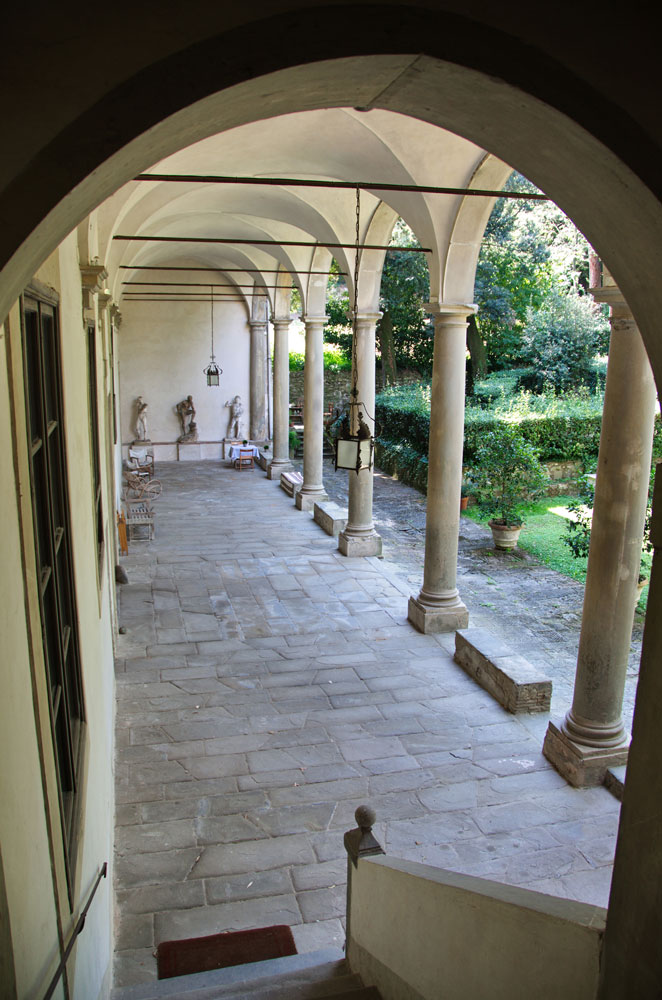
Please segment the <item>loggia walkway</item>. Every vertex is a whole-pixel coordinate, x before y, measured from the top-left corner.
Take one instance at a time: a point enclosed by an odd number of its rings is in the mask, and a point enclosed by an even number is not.
[[[378,814],[376,834],[390,854],[603,905],[607,903],[619,805],[605,789],[573,790],[539,753],[546,717],[512,717],[452,662],[453,635],[419,635],[406,620],[407,583],[386,559],[347,559],[336,552],[336,543],[257,470],[238,472],[217,463],[177,464],[158,467],[163,486],[154,542],[134,542],[124,563],[130,582],[120,588],[120,624],[128,630],[119,639],[117,674],[116,986],[155,978],[154,945],[162,940],[275,923],[291,924],[300,952],[343,942],[345,858],[341,839],[360,803],[369,802]],[[462,593],[485,627],[489,608],[473,609],[466,587]]]

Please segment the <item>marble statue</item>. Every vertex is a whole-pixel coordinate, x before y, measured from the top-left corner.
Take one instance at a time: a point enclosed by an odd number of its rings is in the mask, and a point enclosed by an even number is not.
[[[180,443],[193,441],[197,440],[197,426],[195,420],[196,411],[194,405],[192,396],[190,395],[177,404],[175,408],[180,422],[181,434],[178,440]]]
[[[135,441],[143,442],[149,440],[147,428],[147,411],[148,405],[144,400],[142,396],[138,396],[135,402],[136,410],[135,435]]]
[[[227,433],[226,437],[232,439],[240,439],[242,426],[241,422],[241,418],[243,414],[243,406],[239,395],[235,395],[232,400],[227,401],[224,405],[230,409],[230,416]]]

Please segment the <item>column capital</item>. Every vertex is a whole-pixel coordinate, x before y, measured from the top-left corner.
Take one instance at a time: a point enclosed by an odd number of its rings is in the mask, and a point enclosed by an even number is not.
[[[466,321],[470,315],[476,314],[478,307],[476,304],[462,303],[448,303],[431,302],[423,304],[424,310],[436,317],[443,317],[454,318]]]
[[[381,319],[383,314],[381,311],[369,312],[363,312],[359,311],[356,316],[357,323],[361,322],[366,323],[372,322],[377,323]]]
[[[288,316],[275,316],[272,318],[272,322],[274,325],[288,325],[292,322],[292,318],[289,314]]]
[[[630,309],[621,291],[617,285],[612,284],[588,288],[590,293],[596,302],[605,303],[610,306],[612,320],[623,320],[634,323],[634,318]],[[612,332],[615,326],[612,322]]]
[[[323,324],[327,322],[328,318],[326,314],[320,315],[310,315],[306,314],[303,318],[304,323],[313,325],[318,324]]]
[[[268,319],[250,319],[249,324],[251,328],[259,328],[261,327],[266,328],[268,325]]]

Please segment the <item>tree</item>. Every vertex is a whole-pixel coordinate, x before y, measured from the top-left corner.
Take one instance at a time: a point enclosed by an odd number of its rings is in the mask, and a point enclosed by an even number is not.
[[[399,218],[394,228],[391,239],[392,249],[387,250],[382,275],[379,307],[383,315],[377,326],[377,340],[387,378],[394,379],[396,367],[415,368],[427,374],[432,366],[433,339],[430,321],[423,308],[423,303],[429,299],[429,276],[427,262],[424,254],[398,252],[398,247],[420,247],[419,242],[405,222]],[[326,311],[329,319],[325,332],[325,339],[336,344],[349,354],[351,349],[350,301],[347,287],[336,264],[330,274]]]
[[[521,507],[528,500],[540,494],[549,479],[539,461],[537,450],[529,441],[525,440],[517,428],[511,424],[501,423],[486,434],[476,453],[475,463],[470,473],[471,487],[483,509],[495,515],[495,520],[504,525],[522,525]]]
[[[554,289],[538,310],[529,309],[523,335],[522,354],[533,366],[535,370],[530,377],[530,387],[540,392],[547,384],[559,392],[583,384],[590,386],[595,382],[594,358],[608,328],[608,324],[598,305],[587,295],[579,295],[573,292],[563,294]]]
[[[432,368],[433,338],[429,316],[424,312],[423,305],[429,298],[429,272],[425,254],[398,252],[397,247],[420,247],[420,243],[404,220],[397,219],[390,242],[392,248],[387,251],[383,268],[380,292],[380,308],[382,315],[377,331],[383,361],[392,349],[396,365],[402,368],[415,368],[427,374]],[[391,349],[390,339],[391,332],[393,344]]]
[[[477,319],[478,329],[486,347],[490,369],[514,368],[526,361],[523,350],[523,335],[530,310],[540,310],[550,292],[581,294],[588,289],[588,262],[589,244],[567,216],[553,202],[504,199],[497,199],[486,229],[476,271],[475,300],[479,307]],[[539,193],[537,188],[520,174],[513,173],[503,189]]]

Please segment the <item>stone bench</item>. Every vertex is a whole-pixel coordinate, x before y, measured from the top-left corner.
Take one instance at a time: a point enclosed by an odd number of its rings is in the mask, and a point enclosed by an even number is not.
[[[301,488],[303,484],[303,476],[298,472],[282,472],[280,478],[280,485],[287,495],[294,498]]]
[[[470,628],[465,630],[458,630],[455,635],[455,661],[505,708],[512,713],[529,712],[548,712],[550,708],[552,681],[505,643],[485,630],[478,628]]]
[[[325,532],[332,536],[336,536],[346,527],[348,515],[347,509],[332,501],[314,504],[313,520],[320,525]]]

